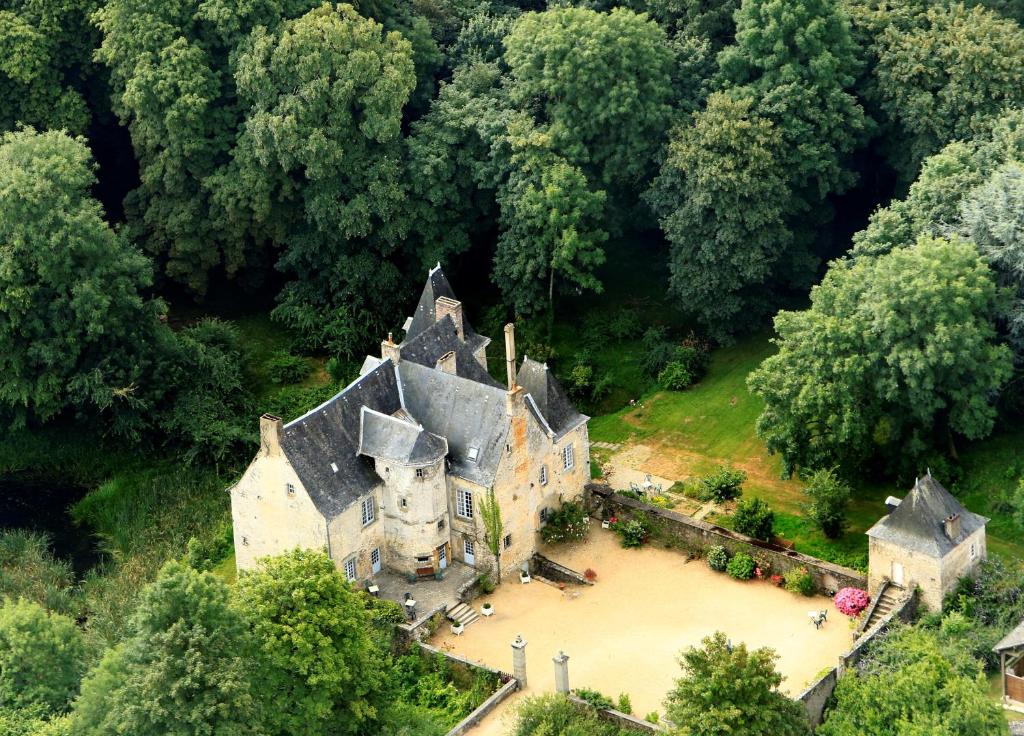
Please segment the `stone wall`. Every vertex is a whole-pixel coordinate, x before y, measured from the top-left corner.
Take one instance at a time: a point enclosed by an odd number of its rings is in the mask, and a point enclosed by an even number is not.
[[[751,538],[733,531],[698,520],[686,515],[619,495],[603,484],[590,483],[586,488],[592,514],[602,507],[619,516],[647,516],[660,535],[686,548],[703,551],[714,545],[722,545],[732,554],[741,551],[769,560],[773,574],[783,574],[790,569],[804,567],[811,573],[819,593],[830,594],[843,587],[855,587],[863,589],[867,587],[867,576],[855,570],[830,563],[774,544]]]
[[[596,708],[586,701],[574,695],[568,694],[569,700],[580,708],[590,709],[595,711],[600,719],[612,722],[620,728],[645,733],[661,733],[662,729],[658,726],[629,714],[610,708]]]
[[[593,585],[582,574],[549,559],[537,552],[533,557],[530,564],[531,574],[535,574],[556,582],[583,585]]]

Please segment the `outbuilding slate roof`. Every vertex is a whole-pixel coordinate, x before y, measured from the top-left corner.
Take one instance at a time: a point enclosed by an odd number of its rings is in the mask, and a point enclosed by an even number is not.
[[[408,420],[382,414],[364,406],[361,413],[361,425],[359,439],[359,454],[392,461],[405,465],[420,466],[432,464],[446,455],[448,451],[447,440],[427,431],[422,427]]]
[[[361,416],[364,407],[388,416],[402,407],[396,371],[391,360],[384,360],[328,401],[284,426],[281,441],[282,449],[319,512],[326,518],[333,518],[381,482],[369,457],[359,455]]]
[[[405,343],[419,335],[436,323],[435,303],[441,295],[457,301],[457,299],[439,264],[429,271],[427,281],[407,329],[403,346],[404,351]],[[475,352],[481,347],[490,343],[490,338],[479,335],[474,331],[465,315],[463,315],[463,332],[466,345],[471,353]]]
[[[875,524],[866,534],[870,537],[888,542],[910,550],[938,558],[943,557],[972,534],[986,525],[988,519],[965,509],[930,473],[918,480],[912,490],[893,511]],[[943,520],[954,515],[960,515],[960,534],[952,541],[945,533]]]
[[[517,384],[530,394],[547,424],[559,440],[566,433],[588,419],[586,416],[579,413],[569,400],[564,390],[546,364],[525,357],[516,377]]]
[[[1023,621],[1001,640],[993,649],[994,652],[1000,652],[1018,648],[1024,647],[1024,621]]]

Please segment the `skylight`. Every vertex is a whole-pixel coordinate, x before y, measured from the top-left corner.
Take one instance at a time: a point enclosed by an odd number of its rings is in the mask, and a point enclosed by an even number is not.
[[[475,447],[470,447],[468,451],[468,459],[471,461],[476,462],[478,458],[479,448]]]

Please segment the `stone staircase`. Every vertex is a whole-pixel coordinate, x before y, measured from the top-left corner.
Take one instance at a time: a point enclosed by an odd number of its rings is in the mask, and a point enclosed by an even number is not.
[[[448,619],[453,622],[457,622],[467,626],[478,619],[479,615],[475,609],[468,605],[461,602],[447,608],[445,614]]]
[[[860,629],[861,634],[869,630],[891,612],[901,598],[903,593],[903,589],[888,582],[885,582],[880,590],[873,605],[870,610],[865,623]]]

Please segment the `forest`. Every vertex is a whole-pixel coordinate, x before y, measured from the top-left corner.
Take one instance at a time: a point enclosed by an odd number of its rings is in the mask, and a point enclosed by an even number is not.
[[[762,405],[754,431],[790,478],[830,471],[841,477],[906,482],[925,468],[958,479],[964,447],[1020,428],[1024,407],[1024,4],[1011,0],[309,0],[0,0],[0,418],[0,475],[25,506],[59,504],[39,484],[68,486],[70,516],[101,541],[85,561],[68,558],[61,534],[0,531],[0,643],[36,668],[19,672],[0,651],[0,734],[441,734],[479,691],[433,663],[391,657],[387,611],[363,606],[310,555],[280,558],[280,569],[235,582],[226,489],[255,452],[259,413],[296,417],[332,395],[409,315],[429,267],[443,263],[480,333],[497,338],[504,322],[515,322],[525,354],[549,363],[582,409],[599,418],[658,388],[681,391],[701,378],[711,352],[769,334],[774,345],[745,381]],[[293,623],[278,579],[310,580],[319,574],[337,603],[335,620],[322,623],[344,673],[377,684],[350,700],[300,674],[310,665],[268,645]],[[1024,528],[1024,464],[1015,466],[1011,491],[986,508]],[[181,715],[163,691],[192,678],[207,700]],[[173,656],[208,648],[216,654],[186,678]],[[166,630],[161,619],[191,605],[195,628]],[[410,682],[434,677],[436,699],[415,702]],[[248,681],[255,650],[273,676],[261,684]],[[287,714],[272,707],[286,690],[297,706]],[[854,717],[828,734],[865,732]],[[20,684],[59,671],[31,693]],[[142,716],[132,703],[161,702]]]

